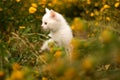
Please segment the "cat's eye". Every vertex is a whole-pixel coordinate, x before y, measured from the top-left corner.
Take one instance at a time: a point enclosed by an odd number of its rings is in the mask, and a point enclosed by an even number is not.
[[[47,25],[47,22],[44,22],[45,25]]]

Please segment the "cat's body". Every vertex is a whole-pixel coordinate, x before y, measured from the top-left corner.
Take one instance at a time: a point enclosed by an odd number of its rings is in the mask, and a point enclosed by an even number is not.
[[[49,35],[51,38],[49,40],[45,41],[45,42],[41,48],[42,51],[49,48],[48,45],[49,42],[54,42],[57,44],[55,45],[62,46],[66,49],[67,52],[67,49],[69,53],[71,49],[71,47],[70,43],[73,37],[71,29],[64,18],[63,17],[62,15],[52,10],[50,10],[46,8],[46,14],[43,16],[42,21],[42,25],[43,29],[47,29],[50,30],[50,34]]]

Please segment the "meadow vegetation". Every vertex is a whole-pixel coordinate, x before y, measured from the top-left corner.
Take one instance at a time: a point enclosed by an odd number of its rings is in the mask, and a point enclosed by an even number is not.
[[[0,80],[120,80],[120,38],[120,0],[1,0],[0,3]],[[72,58],[71,64],[66,57],[64,48],[55,46],[54,43],[49,43],[50,51],[45,51],[39,54],[39,50],[44,41],[49,38],[47,35],[49,33],[44,31],[41,27],[41,19],[45,12],[44,10],[46,7],[54,10],[62,14],[66,19],[70,25],[73,32],[74,38],[71,42],[71,45],[73,45]]]

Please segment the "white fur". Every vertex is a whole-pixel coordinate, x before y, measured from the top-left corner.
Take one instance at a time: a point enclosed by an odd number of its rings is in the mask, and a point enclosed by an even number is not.
[[[41,50],[49,49],[48,48],[48,44],[49,42],[53,42],[53,41],[57,43],[58,46],[63,46],[66,50],[67,51],[71,52],[70,51],[70,47],[71,49],[70,44],[70,43],[73,37],[71,29],[64,18],[63,17],[62,15],[52,10],[50,10],[46,8],[46,10],[45,8],[46,12],[42,19],[42,25],[43,29],[47,29],[50,30],[50,34],[49,34],[51,38],[51,39],[46,41],[41,48]]]

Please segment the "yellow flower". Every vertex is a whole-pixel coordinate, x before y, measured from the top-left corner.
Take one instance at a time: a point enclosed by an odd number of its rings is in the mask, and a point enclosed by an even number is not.
[[[101,12],[105,10],[106,9],[110,8],[110,6],[106,4],[100,9]]]
[[[71,27],[72,30],[75,30],[75,26],[73,24]]]
[[[19,26],[20,29],[25,29],[25,26]]]
[[[21,67],[18,63],[14,63],[12,66],[12,69],[15,70],[20,70],[21,68]]]
[[[49,5],[51,8],[52,4],[53,3],[48,3],[48,7]]]
[[[36,3],[32,3],[31,5],[32,7],[37,8],[37,4]]]
[[[44,77],[42,77],[42,80],[48,80],[48,78]]]
[[[90,15],[92,18],[94,15],[93,11]]]
[[[36,12],[38,10],[34,7],[30,7],[29,9],[29,13],[32,14]]]
[[[23,74],[21,71],[13,71],[10,78],[12,80],[23,80],[24,79]]]
[[[97,3],[94,4],[96,8],[97,7],[100,5]]]
[[[42,0],[41,2],[40,0],[38,4],[41,5],[45,5],[47,2],[47,0]],[[55,1],[56,0],[54,0],[54,1]]]
[[[104,7],[103,6],[100,10],[100,12],[103,12],[104,11]]]
[[[110,8],[110,6],[106,4],[105,4],[103,8],[105,9]]]
[[[16,0],[16,2],[20,2],[22,0]]]
[[[119,7],[120,3],[118,2],[116,3],[115,4],[114,6],[117,7],[115,8]]]
[[[74,46],[72,47],[76,49],[77,48],[80,46],[80,40],[75,38],[73,40],[72,38],[71,45]]]
[[[91,0],[87,0],[87,4],[91,4]]]
[[[48,44],[50,52],[51,53],[52,53],[56,50],[54,50],[55,46],[55,43],[53,42],[52,42],[48,43]]]
[[[101,34],[99,38],[102,42],[107,43],[111,41],[112,39],[112,35],[110,31],[106,30],[104,30]]]
[[[110,17],[106,17],[106,20],[109,21],[111,20]]]
[[[72,30],[77,31],[83,31],[85,28],[84,22],[79,18],[77,16],[75,19],[74,17],[73,23],[72,27],[71,25]]]
[[[96,9],[94,13],[96,14],[94,15],[97,15],[98,17],[99,13]]]
[[[93,65],[93,63],[92,59],[88,57],[89,58],[85,58],[82,62],[82,68],[87,71],[88,70],[92,69]]]
[[[57,59],[58,58],[61,57],[62,53],[61,51],[56,51],[54,55]]]

